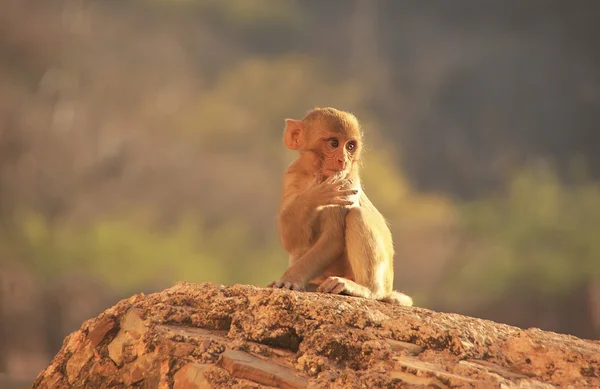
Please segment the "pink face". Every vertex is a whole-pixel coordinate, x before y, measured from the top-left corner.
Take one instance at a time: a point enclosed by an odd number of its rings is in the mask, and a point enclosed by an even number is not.
[[[354,160],[358,145],[357,140],[348,138],[338,134],[333,135],[319,140],[319,147],[323,162],[321,172],[324,177],[328,177],[336,173],[343,171],[349,171]]]

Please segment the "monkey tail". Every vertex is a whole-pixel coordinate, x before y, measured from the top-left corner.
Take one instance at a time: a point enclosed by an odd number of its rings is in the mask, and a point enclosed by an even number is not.
[[[388,302],[397,304],[402,306],[406,306],[408,307],[413,306],[413,301],[411,297],[403,293],[395,291],[391,291],[393,292],[387,297],[382,300]]]

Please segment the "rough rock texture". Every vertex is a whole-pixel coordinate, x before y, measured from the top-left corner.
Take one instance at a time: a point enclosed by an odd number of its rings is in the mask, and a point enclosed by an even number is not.
[[[502,388],[600,388],[600,342],[533,329],[523,330],[510,326],[454,314],[437,313],[421,308],[408,308],[350,297],[266,289],[244,285],[225,287],[218,285],[181,283],[160,293],[132,296],[83,324],[81,329],[69,335],[49,367],[39,374],[32,387],[42,389],[81,388],[158,388],[162,389],[223,388]]]

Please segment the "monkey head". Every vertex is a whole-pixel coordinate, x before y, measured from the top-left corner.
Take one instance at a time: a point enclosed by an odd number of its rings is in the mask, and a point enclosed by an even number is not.
[[[301,158],[309,158],[316,159],[317,166],[316,171],[324,178],[337,174],[347,174],[359,162],[362,145],[362,134],[359,123],[355,116],[350,113],[331,108],[314,108],[307,113],[302,120],[286,119],[284,142],[287,148],[299,151]]]

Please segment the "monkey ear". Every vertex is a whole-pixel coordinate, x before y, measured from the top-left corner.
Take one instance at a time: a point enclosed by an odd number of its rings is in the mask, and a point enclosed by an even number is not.
[[[286,147],[292,150],[296,150],[301,147],[301,135],[304,128],[304,124],[301,120],[285,119],[286,124],[285,128],[284,139],[284,143]]]

